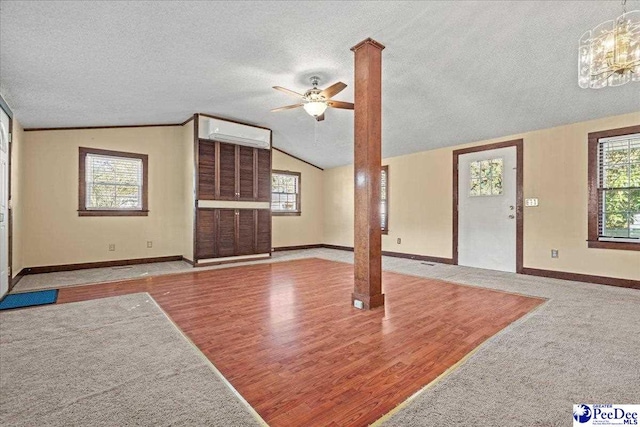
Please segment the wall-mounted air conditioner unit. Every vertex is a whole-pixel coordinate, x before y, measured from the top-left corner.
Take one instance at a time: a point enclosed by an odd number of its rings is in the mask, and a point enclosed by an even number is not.
[[[202,116],[200,116],[199,127],[199,137],[201,138],[214,140],[264,149],[270,149],[270,138],[271,132],[270,130],[226,121]]]

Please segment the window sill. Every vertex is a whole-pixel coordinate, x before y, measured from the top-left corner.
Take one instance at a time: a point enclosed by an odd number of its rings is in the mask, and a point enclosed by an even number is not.
[[[591,248],[607,249],[626,250],[640,251],[640,243],[628,242],[622,242],[600,241],[588,241],[588,247]]]
[[[272,211],[272,216],[301,216],[301,212],[299,211]]]
[[[78,216],[90,216],[94,217],[115,216],[148,216],[149,210],[135,210],[137,211],[129,210],[78,210]]]

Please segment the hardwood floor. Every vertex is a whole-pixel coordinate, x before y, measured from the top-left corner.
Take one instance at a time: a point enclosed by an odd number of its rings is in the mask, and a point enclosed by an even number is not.
[[[243,396],[271,426],[363,426],[375,421],[439,375],[484,341],[543,302],[539,299],[383,271],[383,291],[386,296],[385,306],[371,311],[361,311],[350,306],[353,283],[353,265],[318,259],[299,260],[156,277],[107,284],[64,288],[59,291],[58,304],[137,292],[148,292]]]

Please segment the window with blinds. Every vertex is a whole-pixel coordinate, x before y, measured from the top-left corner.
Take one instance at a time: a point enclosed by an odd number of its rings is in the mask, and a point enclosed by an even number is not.
[[[388,199],[389,185],[388,166],[383,166],[381,172],[381,204],[380,208],[381,216],[381,229],[383,233],[388,233]]]
[[[80,169],[79,173],[80,183],[79,209],[80,215],[133,215],[146,214],[147,210],[147,159],[146,155],[85,148],[80,148]]]
[[[272,171],[272,194],[271,207],[273,215],[301,215],[301,210],[300,196],[301,190],[301,174],[297,172],[283,171]]]
[[[598,189],[598,230],[599,240],[640,242],[640,133],[615,137],[598,139],[597,181]]]

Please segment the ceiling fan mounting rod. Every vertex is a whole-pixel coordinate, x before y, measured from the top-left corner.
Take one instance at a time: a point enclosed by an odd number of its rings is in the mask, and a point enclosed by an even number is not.
[[[319,86],[320,79],[319,77],[314,75],[310,77],[310,80],[314,88],[317,88],[318,84]]]

